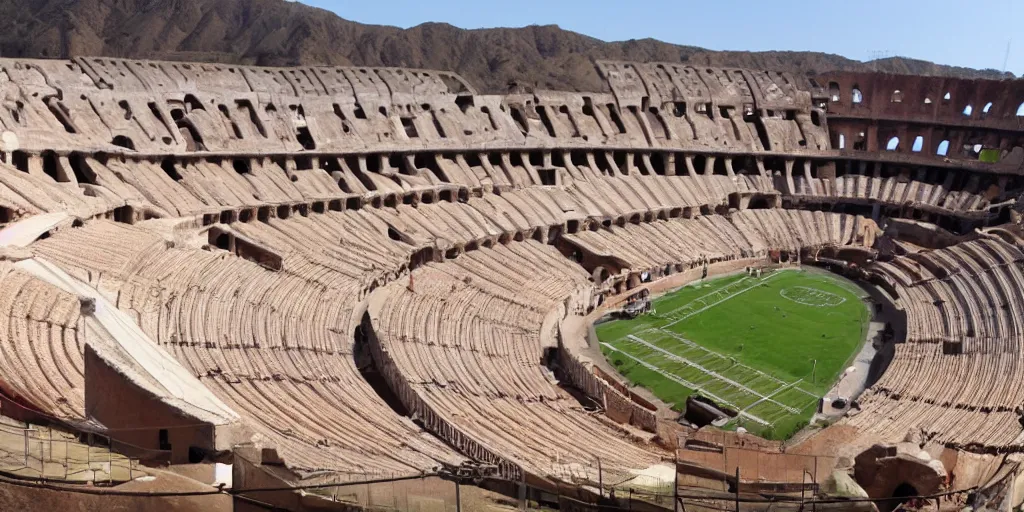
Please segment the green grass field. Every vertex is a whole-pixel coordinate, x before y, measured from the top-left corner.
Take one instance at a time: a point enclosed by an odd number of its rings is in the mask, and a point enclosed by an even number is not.
[[[651,390],[656,396],[682,410],[687,396],[696,392],[741,413],[729,426],[741,426],[771,439],[786,439],[800,429],[814,413],[818,399],[830,388],[864,341],[869,314],[861,289],[840,278],[821,271],[781,270],[756,278],[741,274],[690,285],[653,301],[656,312],[630,320],[604,322],[595,327],[604,354],[627,380]]]

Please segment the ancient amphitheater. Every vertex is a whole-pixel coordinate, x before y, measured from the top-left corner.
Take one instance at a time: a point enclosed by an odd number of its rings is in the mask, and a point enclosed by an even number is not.
[[[958,489],[1001,510],[1020,504],[1024,426],[1024,241],[1018,204],[1024,193],[1024,82],[840,73],[809,78],[761,70],[707,69],[671,64],[597,63],[608,89],[591,93],[527,91],[485,96],[452,72],[386,68],[273,68],[81,58],[69,61],[0,59],[0,388],[4,421],[108,437],[113,452],[144,461],[158,453],[172,466],[234,459],[235,485],[308,485],[439,472],[512,483],[585,501],[610,500],[604,484],[678,469],[691,490],[713,480],[711,473],[758,475],[708,487],[709,499],[741,490],[763,496],[767,486],[836,480],[834,469],[870,453],[876,469],[855,479],[871,498],[886,498],[907,482],[922,494]],[[640,286],[698,279],[705,263],[717,275],[771,260],[826,264],[875,290],[892,322],[893,342],[879,348],[877,381],[860,397],[853,414],[784,446],[726,433],[692,432],[598,367],[585,334],[596,315]],[[699,472],[700,463],[752,446],[779,471],[741,461]],[[790,471],[795,456],[816,460],[811,476]]]

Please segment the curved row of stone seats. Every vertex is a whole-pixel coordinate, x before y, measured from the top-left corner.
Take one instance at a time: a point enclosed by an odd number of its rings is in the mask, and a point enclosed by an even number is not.
[[[958,408],[932,404],[925,401],[896,400],[876,394],[863,397],[858,401],[864,411],[844,423],[855,427],[862,433],[878,441],[899,442],[911,432],[923,432],[928,439],[955,449],[985,452],[1020,451],[1024,446],[1024,441],[1019,420],[1021,413],[1011,410],[985,410],[976,406]]]
[[[1011,410],[1023,403],[1024,393],[1012,377],[1022,375],[1024,360],[1018,354],[1006,353],[943,354],[942,345],[915,343],[906,343],[897,345],[894,361],[899,364],[892,367],[875,385],[871,393],[887,395],[891,399],[907,401],[925,401],[937,405],[958,408],[978,408],[988,410]]]
[[[729,204],[730,196],[734,194],[761,194],[774,195],[778,193],[770,185],[770,181],[759,176],[739,175],[732,177],[716,175],[670,176],[655,176],[635,174],[628,176],[592,176],[585,180],[573,180],[566,189],[581,205],[593,204],[596,211],[617,212],[670,211],[681,208],[717,207]]]
[[[437,435],[477,459],[497,465],[505,477],[521,477],[520,471],[546,478],[596,483],[599,458],[606,477],[625,477],[659,462],[657,449],[639,446],[626,439],[623,431],[586,412],[576,400],[560,388],[542,364],[545,347],[554,348],[554,321],[589,301],[589,276],[550,246],[526,241],[466,253],[446,262],[428,264],[413,271],[409,283],[395,282],[370,297],[370,312],[382,371],[408,410]]]
[[[1018,450],[1024,447],[1024,433],[1019,419],[1024,393],[1017,384],[1024,374],[1021,306],[1024,302],[1024,252],[1020,247],[992,238],[982,238],[941,249],[899,257],[890,262],[877,262],[869,268],[885,279],[896,292],[898,305],[906,311],[908,327],[906,343],[896,344],[894,357],[887,371],[859,400],[862,411],[846,421],[865,433],[896,441],[912,430],[923,430],[930,438],[953,447],[986,451]]]
[[[474,166],[459,154],[454,159],[435,154],[438,170],[412,168],[414,173],[386,167],[370,172],[363,156],[354,170],[343,158],[323,157],[320,164],[301,170],[294,168],[294,161],[276,161],[264,158],[206,159],[161,162],[142,159],[99,159],[88,156],[61,157],[51,154],[23,170],[0,164],[0,205],[5,223],[38,212],[65,211],[84,219],[116,213],[124,223],[151,218],[172,218],[202,215],[226,222],[264,220],[273,216],[287,217],[295,210],[340,210],[367,203],[378,207],[454,201],[456,192],[461,199],[539,188],[553,191],[560,204],[552,209],[561,217],[573,217],[572,211],[598,218],[678,212],[683,208],[715,208],[729,204],[732,195],[777,195],[769,178],[744,172],[728,175],[694,173],[675,176],[658,176],[648,164],[622,166],[622,173],[568,163],[553,170],[565,176],[560,181],[566,192],[548,187],[538,178],[529,178],[537,169],[510,164]],[[574,204],[566,204],[565,193]],[[550,224],[565,224],[565,219]]]
[[[0,261],[0,335],[0,388],[5,396],[31,411],[70,422],[79,422],[86,418],[84,395],[84,347],[79,332],[80,304],[78,298],[16,268],[10,262]]]
[[[844,214],[775,209],[736,211],[728,216],[710,215],[687,219],[676,219],[572,234],[564,237],[571,243],[595,255],[614,255],[625,262],[628,268],[635,271],[661,268],[667,265],[685,265],[708,261],[713,262],[740,257],[764,257],[770,249],[796,252],[814,247],[851,245],[855,241],[862,218]]]
[[[33,173],[23,172],[0,161],[0,219],[0,225],[15,221],[22,217],[48,212],[65,211],[79,217],[88,218],[105,213],[124,205],[125,201],[108,194],[89,194],[75,184],[67,183],[63,184],[57,183],[43,172]]]
[[[288,467],[303,477],[324,470],[361,478],[366,474],[410,474],[445,464],[460,465],[462,458],[392,410],[359,374],[353,354],[354,309],[371,278],[376,278],[373,269],[393,267],[396,255],[348,240],[346,252],[333,259],[306,247],[318,247],[316,240],[288,239],[289,234],[314,232],[298,218],[246,225],[256,241],[285,248],[291,243],[282,271],[275,271],[226,253],[164,243],[136,244],[136,253],[124,241],[147,237],[163,241],[151,223],[129,226],[102,221],[89,222],[85,227],[63,231],[33,245],[33,251],[73,273],[93,276],[105,291],[115,297],[118,308],[132,314],[142,329],[170,352],[221,399],[241,415],[256,444],[276,448]],[[343,213],[313,216],[308,222],[320,221],[319,232],[342,231],[355,239],[360,233],[354,221],[345,226]],[[93,259],[102,254],[113,254],[111,259]],[[391,241],[386,238],[375,242],[385,247]],[[330,250],[342,245],[337,239]]]
[[[751,248],[736,245],[743,237],[734,227],[719,216],[698,216],[694,219],[677,219],[588,231],[566,236],[567,241],[587,252],[597,255],[614,255],[625,262],[629,268],[634,270],[659,268],[669,265],[687,266],[707,260],[715,262],[733,258],[738,254],[753,254]]]
[[[794,195],[854,199],[897,205],[910,204],[923,205],[953,211],[971,212],[987,209],[990,203],[982,191],[969,188],[961,190],[949,190],[948,186],[943,184],[933,184],[902,177],[892,177],[886,178],[858,175],[847,175],[830,180],[815,178],[808,180],[803,176],[794,176],[796,189]],[[977,186],[977,180],[973,180],[973,184]]]
[[[961,352],[1017,352],[1024,343],[1024,320],[1021,307],[1024,303],[1021,288],[1023,254],[1018,247],[997,240],[982,239],[955,245],[943,250],[918,253],[889,263],[877,265],[878,272],[888,276],[904,299],[900,302],[908,311],[908,341],[940,342],[946,340],[959,340]]]
[[[262,68],[211,64],[154,62],[101,58],[82,58],[71,61],[0,59],[6,97],[16,98],[13,108],[0,113],[0,128],[12,134],[18,150],[77,150],[155,154],[180,154],[199,151],[237,153],[342,152],[414,150],[448,150],[469,147],[515,148],[575,147],[708,149],[751,152],[829,149],[821,110],[812,111],[810,93],[796,88],[794,79],[764,71],[701,69],[667,64],[680,76],[631,87],[652,89],[638,95],[539,91],[531,94],[480,95],[454,73],[388,68]],[[623,80],[609,75],[612,85]]]
[[[863,236],[863,231],[870,227],[871,222],[861,216],[814,211],[771,209],[759,209],[736,212],[729,215],[729,219],[747,239],[753,245],[759,242],[772,250],[779,250],[798,253],[803,249],[851,245]]]
[[[943,334],[949,331],[949,326],[958,321],[950,314],[954,311],[938,306],[944,303],[934,293],[934,287],[919,285],[935,278],[927,268],[910,258],[897,258],[887,262],[879,261],[872,264],[872,270],[886,279],[893,287],[897,300],[907,315],[907,330],[906,341],[913,342],[941,343],[945,339]]]
[[[364,209],[339,212],[330,211],[323,214],[290,217],[286,219],[271,219],[266,223],[238,223],[233,225],[232,230],[269,250],[283,255],[283,267],[289,272],[320,286],[334,286],[348,289],[353,288],[348,296],[357,300],[363,299],[366,290],[393,280],[405,269],[414,246],[388,239],[389,226],[380,220],[380,211],[394,212],[393,209]],[[428,244],[432,240],[425,240],[420,245]]]
[[[0,207],[6,212],[4,224],[35,213],[65,211],[81,218],[97,217],[127,205],[137,211],[136,219],[186,217],[228,211],[235,212],[228,218],[235,220],[244,215],[248,218],[267,218],[275,214],[286,217],[293,206],[339,209],[346,201],[399,204],[405,201],[434,202],[444,190],[459,188],[439,180],[394,173],[386,176],[379,172],[361,172],[357,178],[342,160],[334,159],[337,170],[329,172],[322,167],[295,169],[293,161],[278,162],[260,158],[169,160],[160,161],[141,159],[98,159],[91,156],[59,156],[51,153],[43,157],[31,157],[22,169],[0,163]],[[275,208],[287,207],[283,215]]]

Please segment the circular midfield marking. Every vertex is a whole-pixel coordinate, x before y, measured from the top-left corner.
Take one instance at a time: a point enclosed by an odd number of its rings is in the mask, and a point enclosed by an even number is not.
[[[815,307],[834,307],[840,305],[847,299],[836,294],[815,288],[803,286],[794,286],[780,290],[780,295],[794,302],[805,305]]]

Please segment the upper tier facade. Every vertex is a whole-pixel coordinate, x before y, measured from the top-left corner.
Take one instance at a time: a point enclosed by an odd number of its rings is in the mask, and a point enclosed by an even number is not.
[[[835,72],[817,76],[811,82],[810,89],[814,104],[828,111],[831,146],[845,154],[881,153],[897,159],[919,161],[939,159],[967,165],[982,162],[981,169],[989,165],[996,168],[1020,170],[1024,155],[1024,80],[995,80],[913,76],[876,73]]]
[[[1024,98],[1022,81],[978,81],[871,74],[838,74],[807,78],[779,72],[693,67],[676,64],[607,62],[597,64],[610,92],[581,93],[549,91],[483,96],[455,73],[409,69],[317,67],[275,68],[79,57],[71,61],[0,59],[3,106],[0,110],[0,150],[8,164],[25,154],[85,152],[145,156],[200,154],[259,155],[297,153],[318,154],[478,150],[511,151],[566,149],[691,152],[756,155],[797,155],[822,158],[849,157],[854,150],[881,151],[891,136],[901,135],[897,153],[938,164],[957,157],[961,166],[1020,174],[1022,164],[1019,105]],[[959,151],[967,143],[1001,151],[997,162],[978,162],[980,156]],[[935,154],[941,140],[951,140],[946,156]],[[912,151],[917,133],[924,133],[923,151]],[[971,104],[972,115],[961,114]]]
[[[881,151],[893,136],[902,136],[896,150],[911,157],[978,159],[979,154],[960,151],[964,144],[1005,151],[992,167],[1021,169],[1021,128],[1024,82],[956,79],[842,72],[809,78],[778,72],[695,67],[660,63],[598,62],[611,93],[532,92],[528,94],[482,95],[455,73],[397,68],[262,68],[214,64],[158,62],[102,58],[78,58],[70,61],[0,59],[0,85],[3,89],[0,150],[6,152],[83,151],[148,155],[186,154],[195,152],[237,154],[404,152],[468,149],[521,150],[556,148],[699,151],[750,154],[835,154],[844,150]],[[936,154],[943,140],[948,141],[946,155]],[[825,115],[839,123],[830,131]]]

